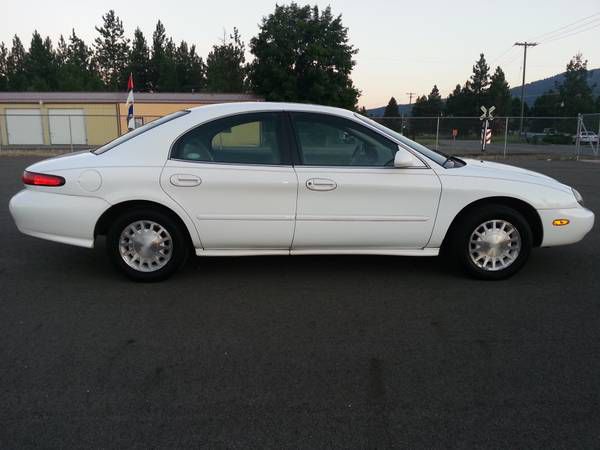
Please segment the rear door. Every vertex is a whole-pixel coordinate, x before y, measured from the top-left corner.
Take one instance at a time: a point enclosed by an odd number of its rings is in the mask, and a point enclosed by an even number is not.
[[[293,237],[297,187],[297,179],[290,161],[290,154],[286,136],[283,132],[282,114],[275,112],[263,112],[235,115],[213,121],[190,130],[175,142],[169,159],[161,175],[161,185],[170,196],[185,208],[196,223],[204,249],[211,250],[289,250]]]

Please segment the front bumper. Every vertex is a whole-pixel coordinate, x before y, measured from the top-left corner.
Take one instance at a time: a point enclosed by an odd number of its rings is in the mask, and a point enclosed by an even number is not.
[[[595,217],[593,212],[582,207],[577,208],[555,209],[550,209],[538,210],[543,226],[543,240],[541,246],[545,247],[562,245],[575,243],[580,241],[593,228]],[[568,219],[570,224],[562,226],[554,226],[552,222],[556,219]]]
[[[11,198],[9,205],[9,209],[17,227],[22,233],[49,240],[89,248],[93,247],[94,241],[94,228],[100,216],[110,205],[104,200],[94,197],[77,196],[53,193],[28,189],[24,189]]]

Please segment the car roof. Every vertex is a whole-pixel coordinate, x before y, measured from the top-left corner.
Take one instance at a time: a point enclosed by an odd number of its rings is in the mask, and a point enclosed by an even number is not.
[[[278,102],[232,102],[230,103],[215,104],[191,108],[190,111],[195,114],[202,115],[207,114],[217,116],[227,114],[234,114],[246,112],[281,111],[312,112],[336,115],[350,118],[355,114],[351,111],[334,107],[320,105],[296,103]]]

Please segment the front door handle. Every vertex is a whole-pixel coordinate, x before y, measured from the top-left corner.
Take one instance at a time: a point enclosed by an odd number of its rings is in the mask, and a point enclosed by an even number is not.
[[[170,177],[170,181],[172,185],[182,187],[192,187],[200,185],[202,181],[200,177],[194,175],[186,174],[175,174]]]
[[[311,190],[318,191],[329,191],[333,190],[337,188],[337,183],[331,179],[317,178],[313,178],[306,181],[306,187]]]

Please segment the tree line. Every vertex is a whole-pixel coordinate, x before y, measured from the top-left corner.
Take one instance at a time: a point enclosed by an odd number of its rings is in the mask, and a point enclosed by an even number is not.
[[[57,43],[35,31],[27,50],[20,38],[15,35],[10,46],[0,42],[0,91],[124,91],[129,73],[134,75],[136,91],[147,92],[254,92],[267,100],[317,103],[354,109],[360,93],[349,77],[356,62],[352,59],[358,50],[348,43],[348,30],[342,23],[341,15],[334,16],[330,7],[321,10],[316,6],[292,4],[276,5],[274,12],[263,18],[257,35],[250,40],[249,48],[254,60],[249,64],[245,59],[246,46],[236,27],[230,36],[212,47],[205,59],[198,54],[195,45],[182,41],[178,44],[167,35],[164,24],[159,20],[149,41],[137,27],[131,40],[126,34],[122,21],[112,9],[102,16],[102,23],[94,28],[98,34],[89,46],[73,29],[66,39],[62,34]]]
[[[504,71],[498,65],[492,75],[483,52],[474,65],[469,79],[462,85],[458,84],[444,101],[441,96],[438,88],[435,84],[429,94],[418,96],[412,108],[411,116],[416,117],[434,117],[440,115],[458,117],[472,117],[481,115],[480,107],[496,107],[495,116],[521,116],[521,98],[511,96],[510,87],[506,80]],[[567,64],[564,79],[553,88],[537,98],[531,109],[525,102],[523,115],[534,117],[568,116],[573,117],[580,113],[600,112],[600,96],[593,98],[593,86],[589,85],[587,63],[581,54],[577,54]],[[400,117],[399,105],[393,96],[385,108],[384,117]]]
[[[321,10],[316,6],[292,4],[276,5],[274,11],[261,20],[258,34],[249,40],[249,50],[253,57],[252,62],[245,62],[246,46],[235,26],[230,35],[212,47],[205,59],[198,54],[195,45],[182,41],[177,43],[168,35],[162,22],[158,20],[150,40],[136,27],[131,40],[126,34],[123,23],[113,9],[102,16],[102,23],[94,28],[97,34],[90,46],[72,30],[66,39],[62,34],[56,43],[34,30],[28,50],[18,36],[14,36],[10,47],[0,42],[0,91],[124,91],[129,73],[134,75],[136,90],[143,92],[253,92],[267,100],[315,103],[355,109],[360,93],[350,77],[355,64],[354,57],[358,50],[349,43],[348,28],[343,25],[341,15],[334,16],[330,7]],[[462,85],[458,83],[447,99],[443,99],[436,84],[428,95],[420,95],[412,106],[412,115],[416,117],[437,116],[479,116],[481,106],[496,106],[496,114],[500,116],[519,116],[521,107],[519,98],[512,98],[503,70],[498,65],[492,74],[482,53],[473,66],[471,77]],[[587,63],[579,53],[568,64],[563,82],[539,97],[531,108],[525,107],[525,114],[539,116],[572,116],[578,113],[600,112],[600,98],[594,99],[588,81]],[[385,117],[400,116],[396,100],[392,97],[385,111]]]

